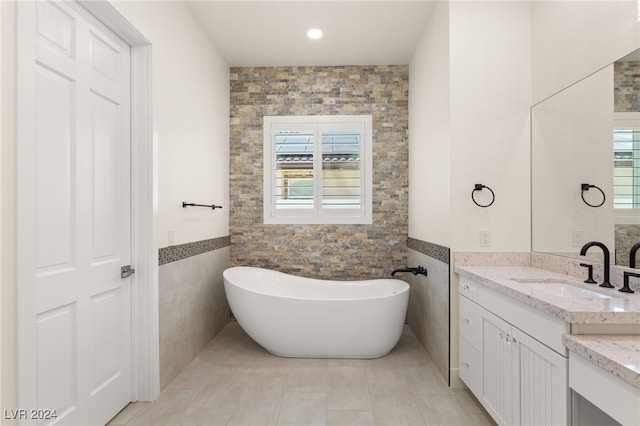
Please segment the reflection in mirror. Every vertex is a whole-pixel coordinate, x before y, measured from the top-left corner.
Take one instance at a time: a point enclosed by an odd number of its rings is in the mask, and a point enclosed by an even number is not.
[[[580,248],[588,241],[600,241],[608,246],[617,265],[628,266],[630,248],[640,241],[640,49],[534,106],[532,112],[532,250],[566,256],[579,257]],[[605,195],[604,204],[601,192],[593,190],[581,191],[584,182],[601,188]],[[602,261],[602,255],[595,251],[588,254],[590,260]],[[602,205],[596,208],[587,205]]]

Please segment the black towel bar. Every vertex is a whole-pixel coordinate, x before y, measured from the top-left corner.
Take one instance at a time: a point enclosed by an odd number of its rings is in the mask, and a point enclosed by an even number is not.
[[[214,210],[217,208],[222,208],[222,206],[218,206],[213,204],[211,205],[207,205],[192,203],[188,203],[183,201],[182,203],[182,207],[185,208],[188,206],[192,206],[205,207],[210,208]]]

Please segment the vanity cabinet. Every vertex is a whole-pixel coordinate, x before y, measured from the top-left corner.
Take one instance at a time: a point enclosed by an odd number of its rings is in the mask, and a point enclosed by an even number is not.
[[[560,425],[567,424],[569,419],[566,351],[559,352],[551,349],[549,345],[555,346],[565,330],[564,322],[551,321],[552,327],[539,337],[522,330],[538,328],[531,323],[539,322],[539,312],[532,312],[532,308],[508,298],[465,278],[460,278],[459,328],[459,369],[461,378],[499,425],[507,425]],[[553,334],[558,333],[557,340]]]

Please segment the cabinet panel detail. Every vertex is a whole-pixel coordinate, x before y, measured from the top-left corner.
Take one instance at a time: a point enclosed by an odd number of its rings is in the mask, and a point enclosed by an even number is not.
[[[483,320],[483,375],[482,400],[493,414],[496,421],[500,424],[512,424],[513,392],[511,374],[513,358],[512,353],[512,348],[506,340],[512,326],[486,311]]]
[[[513,333],[517,343],[519,370],[520,406],[520,424],[550,425],[555,424],[561,424],[566,422],[568,413],[567,406],[568,398],[567,379],[567,359],[559,355],[530,337],[514,328]]]

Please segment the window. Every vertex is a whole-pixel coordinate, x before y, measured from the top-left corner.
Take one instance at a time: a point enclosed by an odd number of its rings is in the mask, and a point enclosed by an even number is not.
[[[640,208],[640,128],[631,126],[622,126],[618,125],[614,130],[614,208],[619,209],[636,209]]]
[[[372,119],[370,115],[356,116],[264,116],[264,223],[279,224],[324,224],[328,223],[367,224],[372,223],[371,205]]]

